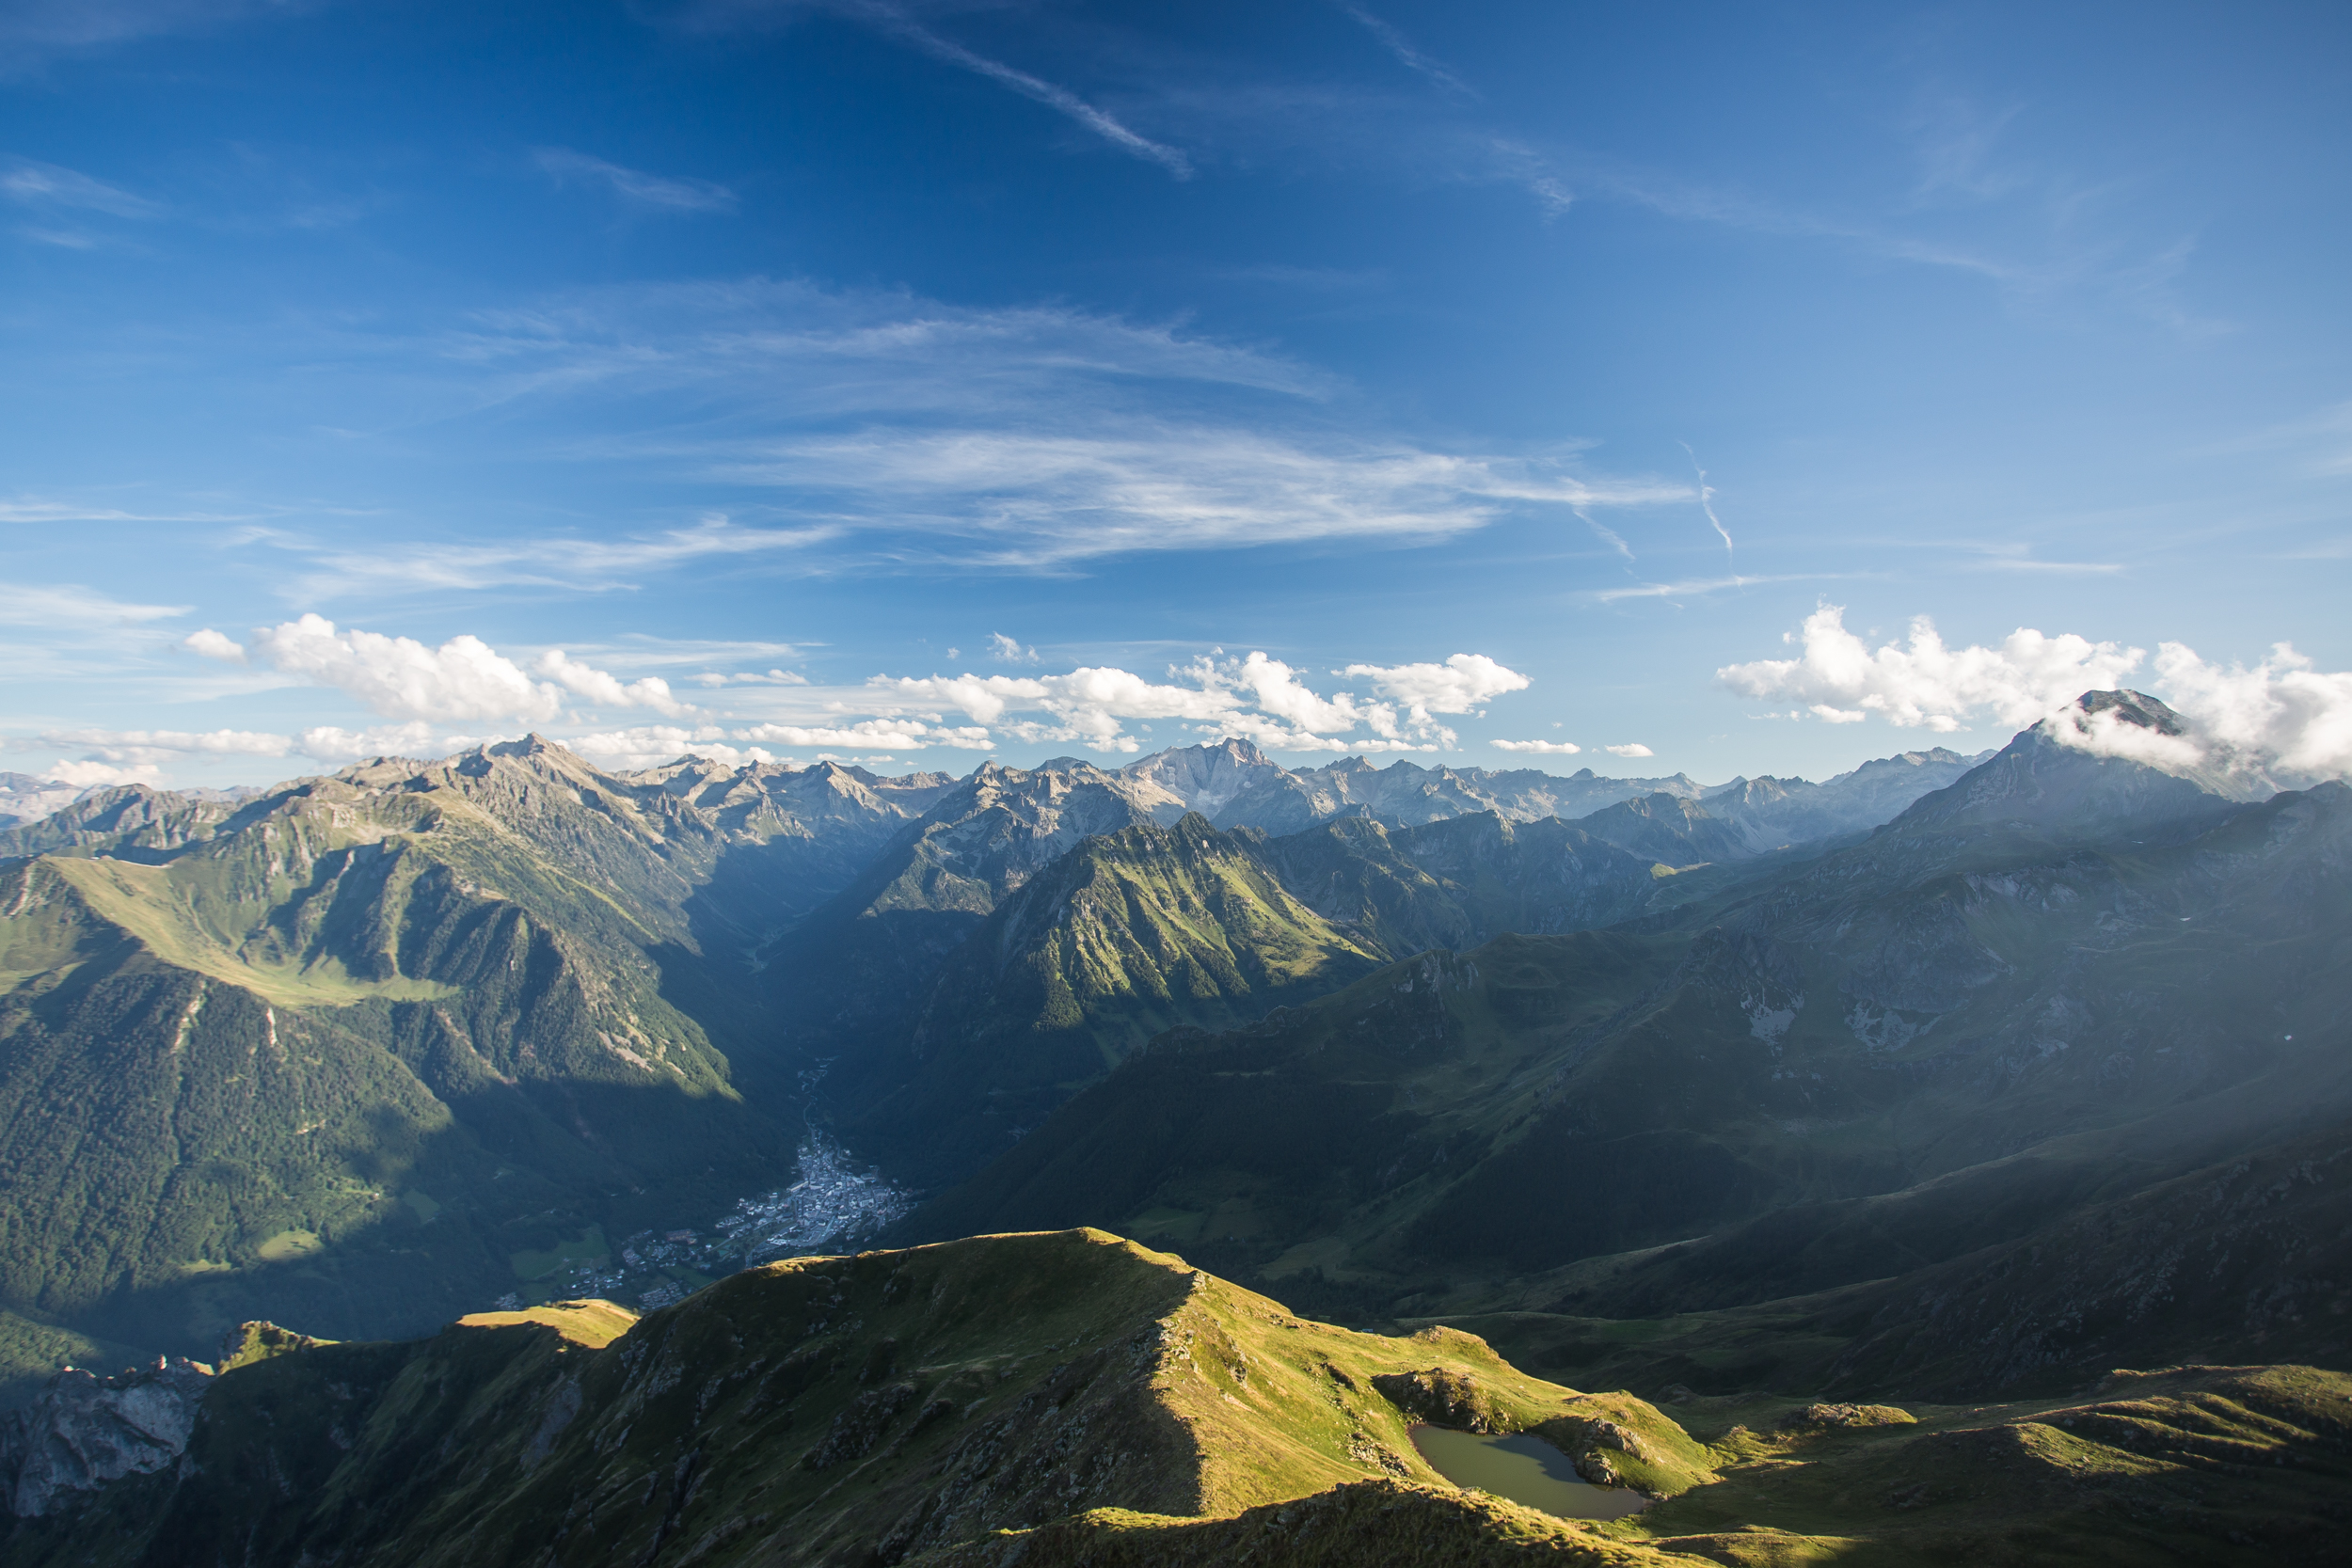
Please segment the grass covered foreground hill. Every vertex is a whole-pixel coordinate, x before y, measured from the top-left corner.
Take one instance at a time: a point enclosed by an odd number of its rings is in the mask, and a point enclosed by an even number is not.
[[[744,1100],[728,1055],[759,1037],[759,1018],[731,976],[749,972],[746,955],[917,813],[849,770],[672,768],[634,781],[602,774],[563,750],[533,740],[485,747],[440,764],[382,762],[240,800],[119,789],[88,798],[0,842],[0,1305],[44,1324],[200,1355],[227,1325],[267,1308],[343,1338],[417,1329],[512,1291],[532,1294],[556,1261],[595,1259],[613,1237],[787,1180],[796,1134]]]
[[[2077,1395],[2022,1406],[1950,1408],[1693,1400],[1664,1410],[1627,1394],[1584,1394],[1524,1375],[1474,1337],[1443,1328],[1391,1338],[1319,1324],[1184,1263],[1098,1231],[1066,1231],[771,1264],[638,1321],[593,1302],[468,1321],[422,1341],[338,1345],[248,1330],[239,1362],[206,1388],[181,1461],[57,1499],[0,1543],[8,1568],[342,1564],[1172,1564],[1218,1562],[1543,1564],[2259,1562],[2305,1560],[2332,1541],[2352,1429],[2352,1379],[2298,1368],[2194,1368],[2114,1375]],[[1421,1456],[1415,1427],[1532,1437],[1584,1476],[1647,1505],[1608,1524],[1568,1519],[1450,1482]]]
[[[979,1175],[907,1222],[906,1237],[1087,1222],[1161,1241],[1311,1310],[1475,1322],[1534,1366],[1570,1377],[1602,1365],[1643,1386],[1846,1386],[1968,1397],[2057,1386],[2112,1365],[2204,1355],[2216,1344],[2330,1364],[2352,1357],[2351,1264],[2335,1195],[2352,1117],[2351,791],[2335,784],[2248,804],[2130,762],[2092,756],[2029,731],[1998,757],[1853,847],[1759,865],[1701,897],[1610,929],[1424,955],[1246,1028],[1163,1036]]]

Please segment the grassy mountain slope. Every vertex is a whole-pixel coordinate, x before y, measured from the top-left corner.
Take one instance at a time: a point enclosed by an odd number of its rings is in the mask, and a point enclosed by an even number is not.
[[[8,1568],[452,1561],[502,1564],[1093,1564],[1454,1562],[1478,1565],[2003,1561],[2028,1564],[2312,1561],[2331,1546],[2352,1432],[2352,1378],[2296,1367],[2190,1367],[2115,1374],[2067,1397],[2011,1406],[1900,1407],[1685,1397],[1665,1410],[1626,1394],[1586,1394],[1525,1376],[1476,1338],[1442,1327],[1391,1338],[1319,1324],[1184,1263],[1098,1231],[1066,1231],[771,1264],[639,1321],[593,1302],[480,1319],[410,1343],[331,1344],[249,1328],[237,1362],[207,1390],[183,1464],[72,1497],[59,1513],[17,1522],[0,1545]],[[1566,1520],[1444,1481],[1411,1441],[1412,1424],[1540,1438],[1606,1484],[1635,1484],[1656,1501],[1607,1525]]]
[[[1179,1024],[1216,1026],[1241,1022],[1281,1003],[1325,992],[1376,965],[1380,956],[1291,896],[1247,841],[1217,832],[1195,814],[1168,828],[1149,823],[1087,841],[1024,883],[956,952],[932,983],[899,1073],[906,1085],[850,1127],[865,1145],[888,1151],[918,1179],[970,1170],[1151,1036]]]
[[[487,747],[442,764],[379,763],[239,802],[119,790],[78,803],[6,842],[20,858],[0,871],[0,1299],[89,1332],[201,1354],[223,1326],[264,1306],[345,1338],[421,1326],[513,1290],[532,1291],[537,1258],[600,1255],[605,1236],[715,1209],[787,1175],[797,1137],[742,1098],[727,1053],[760,1038],[746,953],[806,897],[811,818],[849,842],[906,814],[842,771],[701,781],[702,805],[669,779],[619,781],[543,742]]]
[[[794,1260],[735,1276],[594,1348],[576,1328],[527,1323],[453,1328],[430,1340],[317,1346],[238,1368],[208,1392],[186,1467],[119,1483],[72,1518],[18,1528],[7,1561],[274,1563],[329,1557],[346,1562],[889,1561],[1096,1506],[1177,1516],[1228,1515],[1377,1478],[1416,1482],[1440,1509],[1461,1507],[1406,1435],[1409,1420],[1448,1413],[1489,1430],[1551,1430],[1574,1447],[1597,1421],[1635,1435],[1628,1473],[1668,1492],[1706,1478],[1709,1455],[1655,1409],[1620,1396],[1584,1396],[1520,1375],[1473,1338],[1446,1330],[1391,1340],[1302,1321],[1270,1301],[1099,1231],[978,1239],[913,1251]],[[1537,1544],[1581,1542],[1578,1527],[1534,1517]],[[1592,1560],[1650,1561],[1632,1548]]]
[[[1091,835],[1113,833],[1152,821],[1151,801],[1166,800],[1164,789],[1132,789],[1119,777],[1085,764],[1024,771],[989,764],[939,796],[920,817],[898,833],[838,895],[782,937],[767,955],[761,988],[794,1059],[823,1063],[827,1092],[844,1107],[863,1108],[898,1088],[905,1058],[898,1053],[941,967],[1001,901]]]
[[[1295,897],[1397,958],[1437,947],[1466,948],[1505,932],[1549,933],[1605,926],[1637,913],[1654,897],[1660,879],[1656,863],[1553,818],[1522,822],[1486,811],[1392,831],[1369,818],[1345,818],[1261,845],[1260,852]]]
[[[1507,1298],[1592,1321],[1721,1311],[1926,1272],[1987,1249],[2039,1243],[2056,1222],[2352,1120],[2344,1018],[2352,989],[2352,934],[2336,915],[2352,891],[2352,791],[2336,784],[2243,806],[2130,763],[2090,756],[2027,734],[1999,758],[1853,847],[1781,864],[1617,934],[1502,941],[1463,956],[1431,955],[1249,1029],[1163,1040],[1077,1100],[980,1177],[910,1221],[910,1232],[1087,1221],[1174,1239],[1216,1265],[1337,1310],[1441,1312]],[[1931,1386],[1994,1387],[2032,1370],[1921,1342],[1913,1355],[1873,1339],[1867,1364]],[[2116,1336],[2078,1335],[2050,1367],[2130,1355],[2257,1311],[2208,1305]],[[1625,1254],[1537,1300],[1510,1282]],[[2313,1212],[2306,1236],[2323,1277],[2343,1247]]]

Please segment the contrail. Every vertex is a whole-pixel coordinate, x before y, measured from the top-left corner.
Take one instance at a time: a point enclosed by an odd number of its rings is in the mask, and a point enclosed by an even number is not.
[[[1572,506],[1571,510],[1597,537],[1608,545],[1629,563],[1635,559],[1624,538],[1613,531],[1598,523],[1582,506]]]
[[[1694,451],[1687,442],[1678,442],[1692,458],[1698,476],[1700,503],[1708,519],[1724,542],[1726,549],[1727,562],[1732,558],[1733,540],[1718,517],[1711,504],[1714,490],[1707,482],[1707,472],[1698,463]]]
[[[894,6],[868,5],[856,8],[864,14],[935,57],[977,73],[1059,112],[1128,152],[1160,165],[1178,180],[1190,180],[1194,170],[1182,150],[1150,140],[1064,88],[968,49],[936,34]]]

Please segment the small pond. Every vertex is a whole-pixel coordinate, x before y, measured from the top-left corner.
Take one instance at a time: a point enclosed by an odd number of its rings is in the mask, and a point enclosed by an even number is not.
[[[1562,1517],[1598,1520],[1614,1519],[1640,1510],[1649,1499],[1633,1488],[1600,1488],[1581,1480],[1568,1457],[1549,1444],[1528,1434],[1490,1435],[1416,1424],[1409,1433],[1422,1459],[1456,1486],[1478,1489]]]

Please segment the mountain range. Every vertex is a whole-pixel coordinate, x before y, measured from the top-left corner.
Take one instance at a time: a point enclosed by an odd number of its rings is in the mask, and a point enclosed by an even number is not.
[[[123,1383],[49,1385],[0,1451],[16,1491],[120,1519],[120,1561],[258,1527],[239,1481],[194,1490],[139,1461],[75,1480],[53,1456],[150,1397],[197,1412],[166,1458],[236,1475],[255,1416],[343,1433],[302,1463],[345,1513],[274,1522],[268,1562],[393,1542],[427,1557],[488,1519],[539,1517],[561,1538],[661,1473],[590,1561],[667,1496],[644,1560],[730,1560],[785,1530],[804,1560],[1211,1560],[1310,1500],[1358,1561],[1395,1525],[1516,1562],[1538,1537],[1597,1560],[1751,1560],[1708,1533],[1769,1471],[1906,1475],[1888,1433],[1762,1439],[1720,1413],[1765,1401],[1975,1408],[1963,1445],[2041,1444],[2027,1404],[2077,1398],[2116,1366],[2352,1361],[2351,1043],[2352,788],[2296,790],[2083,750],[2080,725],[2050,722],[1981,755],[1911,752],[1830,781],[1639,779],[1343,763],[1294,772],[1232,740],[1106,768],[1073,758],[964,776],[680,762],[612,775],[535,736],[430,763],[386,759],[241,798],[126,789],[87,792],[0,840],[0,1332],[21,1402],[62,1359],[183,1358]],[[996,1471],[1025,1413],[948,1438],[996,1396],[933,1386],[1005,1354],[899,1297],[920,1275],[926,1291],[1089,1313],[1095,1340],[1177,1275],[1250,1315],[1327,1337],[1301,1312],[1386,1338],[1356,1381],[1229,1387],[1271,1426],[1210,1436],[1208,1411],[1088,1415],[1130,1436]],[[1537,1412],[1608,1386],[1633,1453],[1680,1456],[1641,1483],[1664,1503],[1597,1533],[1463,1509],[1394,1421],[1531,1433],[1591,1458],[1590,1432]],[[702,1468],[802,1397],[725,1404],[804,1354],[752,1322],[799,1311],[826,1346],[801,1476],[851,1462],[875,1493],[726,1470],[727,1517],[697,1512]],[[2144,1392],[2191,1411],[2273,1403],[2322,1446],[2345,1426],[2332,1372],[2234,1370]],[[751,1269],[761,1214],[888,1226],[885,1254]],[[1171,1419],[1201,1445],[1253,1453],[1269,1491],[1204,1480],[1181,1496],[1117,1477],[1199,1464],[1139,1435]],[[1877,1552],[1897,1537],[1755,1493],[1756,1514]],[[207,1383],[192,1358],[264,1317],[299,1328]],[[1508,1418],[1406,1386],[1425,1371],[1523,1390]],[[639,1453],[631,1416],[691,1377],[707,1391]],[[2153,698],[2099,691],[2082,705],[2162,736],[2179,721]],[[595,1408],[602,1435],[537,1482],[555,1429]],[[882,1290],[874,1304],[814,1312],[811,1271]],[[1060,1366],[1023,1374],[1021,1412],[1073,1407]],[[636,1290],[651,1314],[549,1304]],[[417,1402],[456,1375],[486,1390],[471,1404]],[[18,1555],[64,1550],[53,1526],[25,1526]],[[890,1201],[811,1208],[825,1183]],[[467,1316],[471,1338],[398,1339]],[[1901,1441],[1962,1440],[1942,1416]],[[933,1484],[968,1471],[993,1503]],[[1353,1436],[1308,1418],[1336,1398]]]

